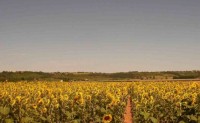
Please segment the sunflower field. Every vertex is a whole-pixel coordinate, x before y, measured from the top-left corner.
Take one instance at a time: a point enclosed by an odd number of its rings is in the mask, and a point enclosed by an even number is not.
[[[152,123],[150,122],[157,123],[200,123],[200,82],[136,82],[131,85],[131,92],[132,102],[133,108],[132,109],[134,116],[134,122],[139,123]]]
[[[0,123],[11,123],[15,122],[24,123],[39,123],[43,122],[52,123],[75,123],[106,122],[114,122],[119,123],[123,121],[123,115],[126,104],[127,97],[128,93],[128,87],[126,83],[112,83],[78,82],[73,83],[55,82],[18,82],[16,83],[10,82],[6,83],[0,83]]]
[[[128,98],[131,98],[133,121],[135,123],[183,123],[200,123],[200,83],[196,82],[2,82],[0,85],[0,123],[72,123],[123,123],[125,109]]]

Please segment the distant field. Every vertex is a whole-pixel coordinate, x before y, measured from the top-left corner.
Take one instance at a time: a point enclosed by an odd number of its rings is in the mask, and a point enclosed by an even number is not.
[[[124,115],[127,102],[130,99],[132,114],[132,122],[137,123],[169,123],[173,122],[178,123],[200,123],[200,81],[179,81],[177,82],[0,82],[0,122],[10,123],[19,122],[19,123],[40,122],[55,123],[53,122],[72,123],[124,123]]]

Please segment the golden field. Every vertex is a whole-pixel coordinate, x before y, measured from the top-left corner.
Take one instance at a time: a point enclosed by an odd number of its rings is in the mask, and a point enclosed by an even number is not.
[[[171,122],[178,123],[196,123],[200,122],[200,82],[2,82],[0,85],[0,122],[11,123],[15,122],[24,123],[38,123],[40,122],[55,123],[53,122],[62,123],[123,123],[125,109],[128,97],[130,96],[132,105],[133,122],[138,123],[173,123]]]

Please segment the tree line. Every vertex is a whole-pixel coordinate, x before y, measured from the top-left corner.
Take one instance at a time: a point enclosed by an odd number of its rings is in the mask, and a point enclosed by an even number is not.
[[[2,71],[4,72],[0,72],[0,80],[1,82],[8,81],[14,81],[12,82],[21,81],[61,81],[59,80],[66,81],[108,81],[117,80],[121,81],[126,80],[149,80],[168,79],[200,79],[200,71],[171,71],[151,72],[141,72],[135,71],[125,72],[111,73],[107,73],[87,72],[50,72],[52,73],[47,72],[43,72],[23,71],[18,71],[14,72],[10,71]]]

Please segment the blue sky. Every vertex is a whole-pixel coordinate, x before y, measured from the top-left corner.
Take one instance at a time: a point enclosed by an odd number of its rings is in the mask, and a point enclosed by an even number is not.
[[[138,71],[189,70],[200,70],[200,0],[0,0],[0,71],[6,70],[11,71],[25,71],[23,70],[52,72],[55,71],[67,71],[71,72],[80,71],[103,72]]]

